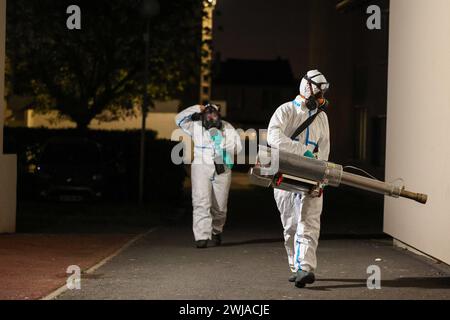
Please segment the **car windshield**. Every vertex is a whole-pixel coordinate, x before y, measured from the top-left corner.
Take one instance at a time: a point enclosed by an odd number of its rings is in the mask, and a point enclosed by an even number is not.
[[[95,164],[99,163],[100,159],[100,153],[98,148],[95,144],[91,143],[51,143],[46,146],[42,155],[41,161],[45,164],[61,164],[78,165]]]

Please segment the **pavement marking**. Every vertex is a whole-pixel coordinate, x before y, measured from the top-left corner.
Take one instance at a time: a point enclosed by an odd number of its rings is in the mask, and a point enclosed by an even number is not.
[[[144,233],[139,234],[130,240],[120,248],[109,256],[105,258],[98,263],[82,273],[82,274],[91,274],[93,273],[114,258],[120,254],[125,250],[138,241],[150,234],[159,228],[155,227]],[[55,300],[59,296],[68,290],[67,285],[68,284],[64,284],[64,285],[56,290],[40,299],[41,300]]]

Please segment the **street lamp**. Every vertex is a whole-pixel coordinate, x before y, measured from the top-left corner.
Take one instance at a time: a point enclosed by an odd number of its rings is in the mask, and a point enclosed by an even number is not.
[[[145,81],[143,97],[142,108],[142,121],[141,134],[140,157],[139,191],[139,203],[143,205],[144,195],[145,167],[146,124],[146,120],[148,111],[149,103],[148,87],[149,83],[149,67],[150,23],[151,19],[159,14],[160,10],[160,6],[157,0],[143,0],[141,4],[141,13],[142,17],[146,20],[146,30],[144,35],[145,47],[145,68],[144,72],[145,76]]]

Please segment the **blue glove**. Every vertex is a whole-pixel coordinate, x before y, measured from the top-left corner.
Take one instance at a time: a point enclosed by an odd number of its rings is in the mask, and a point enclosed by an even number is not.
[[[313,153],[309,150],[305,152],[304,157],[311,158],[315,159],[315,157]]]

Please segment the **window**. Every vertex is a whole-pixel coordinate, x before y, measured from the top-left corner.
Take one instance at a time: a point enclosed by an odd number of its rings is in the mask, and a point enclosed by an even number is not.
[[[367,127],[368,115],[367,108],[363,107],[356,107],[355,112],[356,117],[355,118],[355,137],[356,141],[355,146],[355,155],[358,160],[365,161],[367,157]]]
[[[353,103],[356,105],[360,105],[364,104],[367,98],[368,92],[368,67],[366,66],[358,66],[354,68],[353,77]]]
[[[386,115],[381,115],[376,117],[373,121],[372,148],[372,163],[376,166],[382,167],[385,166],[386,142]]]

